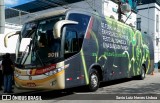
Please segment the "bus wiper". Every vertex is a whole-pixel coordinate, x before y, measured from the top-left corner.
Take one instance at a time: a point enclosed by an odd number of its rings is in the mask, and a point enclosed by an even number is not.
[[[21,59],[20,64],[24,65],[24,64],[26,61],[28,57],[31,50],[31,48],[32,40],[31,40],[29,45],[27,47],[26,45],[25,53],[22,54],[22,58]],[[31,36],[31,34],[34,34],[35,30],[34,28],[33,30],[32,30],[28,33],[27,33],[26,37],[29,36]],[[29,46],[29,48],[28,53],[26,57],[25,57],[27,49],[28,49]],[[22,64],[23,59],[25,59],[23,63]]]
[[[29,47],[29,49],[27,55],[26,54],[27,53],[24,53],[22,58],[20,62],[21,65],[21,62],[23,66],[24,65],[31,51],[31,44],[32,46],[33,42],[32,39],[30,43],[26,48],[25,50],[26,52]],[[35,52],[38,57],[39,61],[40,61],[41,65],[45,66],[45,64],[42,60],[37,52],[38,51]],[[25,59],[23,63],[22,62],[24,57],[25,57]],[[32,49],[34,51],[36,49]],[[26,58],[25,56],[26,55]]]
[[[44,63],[39,55],[39,53],[37,51],[37,46],[34,44],[32,51],[36,53],[36,57],[37,56],[39,61],[42,66],[45,66],[45,63]]]

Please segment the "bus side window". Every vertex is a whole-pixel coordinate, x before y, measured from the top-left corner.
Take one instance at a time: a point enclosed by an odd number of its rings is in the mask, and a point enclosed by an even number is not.
[[[76,31],[72,31],[68,29],[66,31],[65,37],[64,48],[65,58],[67,58],[77,53],[79,49],[78,40],[77,32]]]
[[[71,41],[71,46],[72,44],[71,48],[72,52],[78,52],[78,46],[79,48],[78,43],[78,39],[77,38],[73,38]]]
[[[65,40],[65,52],[66,54],[69,50],[69,41],[67,40]]]

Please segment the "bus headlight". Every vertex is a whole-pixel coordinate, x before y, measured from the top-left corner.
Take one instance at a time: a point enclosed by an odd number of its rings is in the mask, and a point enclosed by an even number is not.
[[[63,70],[63,68],[59,67],[61,68],[57,68],[57,72],[59,72]]]
[[[60,67],[56,69],[49,72],[45,73],[45,75],[50,76],[60,72],[65,69],[63,68],[65,67]]]
[[[15,73],[15,77],[19,77],[19,74],[17,73]]]
[[[20,75],[21,74],[16,71],[14,71],[14,75],[15,77],[19,77]]]

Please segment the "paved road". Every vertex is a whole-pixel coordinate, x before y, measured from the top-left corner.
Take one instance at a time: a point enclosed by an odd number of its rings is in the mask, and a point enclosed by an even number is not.
[[[84,91],[84,86],[83,88],[79,87],[80,88],[75,88],[63,91],[25,91],[24,89],[22,93],[19,89],[19,93],[15,88],[15,94],[13,95],[30,96],[42,96],[42,99],[48,100],[46,101],[35,101],[32,103],[39,103],[44,102],[51,103],[55,102],[62,103],[70,103],[75,102],[79,103],[86,102],[86,103],[91,102],[97,102],[96,100],[97,98],[101,100],[100,96],[106,96],[107,98],[107,99],[116,98],[117,95],[123,96],[127,96],[130,95],[135,96],[138,94],[145,94],[150,96],[149,94],[154,94],[152,95],[154,98],[154,96],[158,98],[159,100],[159,101],[155,100],[135,100],[133,101],[129,100],[125,100],[126,98],[122,100],[104,100],[104,98],[102,98],[102,100],[98,101],[99,102],[104,103],[102,102],[109,103],[131,103],[138,103],[136,102],[143,103],[159,103],[160,100],[160,73],[156,73],[155,75],[147,75],[145,79],[145,80],[127,79],[118,80],[104,83],[102,83],[99,89],[95,92],[88,92]],[[87,99],[89,99],[87,98],[92,99],[89,101],[86,100],[82,101],[82,99]],[[17,103],[17,101],[12,101],[13,102]],[[71,100],[65,100],[69,98]],[[22,101],[25,102],[29,102],[27,101]],[[155,95],[155,94],[159,94],[159,95]],[[8,102],[12,102],[10,101],[8,101]],[[93,100],[95,101],[90,101]],[[110,97],[111,95],[111,98]]]

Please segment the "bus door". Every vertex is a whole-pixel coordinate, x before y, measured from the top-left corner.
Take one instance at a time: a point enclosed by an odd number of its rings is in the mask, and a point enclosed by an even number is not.
[[[90,16],[82,14],[76,13],[70,13],[68,16],[68,20],[72,20],[78,22],[78,24],[74,25],[65,25],[63,29],[63,37],[64,51],[65,65],[69,65],[69,66],[65,71],[66,84],[66,88],[68,87],[72,87],[81,85],[85,83],[84,76],[84,72],[82,60],[81,56],[82,56],[80,51],[81,51],[82,46],[84,38],[90,18]]]
[[[81,61],[80,61],[81,59],[79,51],[80,51],[80,44],[82,44],[82,39],[81,41],[79,37],[78,39],[78,35],[77,30],[72,28],[74,25],[68,25],[63,28],[64,34],[63,32],[64,36],[63,38],[64,44],[63,42],[64,46],[63,45],[64,49],[64,53],[65,65],[68,65],[68,67],[65,71],[65,74],[66,88],[71,87],[78,85],[82,84],[81,83],[79,78],[81,75]]]

